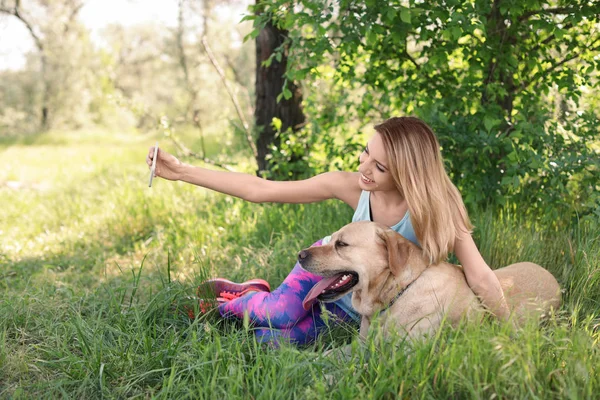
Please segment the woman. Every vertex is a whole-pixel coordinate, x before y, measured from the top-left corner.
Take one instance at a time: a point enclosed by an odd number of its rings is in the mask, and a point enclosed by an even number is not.
[[[331,199],[341,200],[355,210],[353,221],[370,220],[387,225],[421,247],[431,264],[443,262],[452,250],[462,265],[469,285],[487,308],[500,319],[507,320],[509,312],[499,281],[482,257],[471,236],[471,226],[462,198],[445,171],[438,141],[431,129],[422,121],[413,117],[398,117],[389,119],[375,127],[375,131],[360,156],[359,172],[327,172],[305,180],[284,182],[270,181],[246,174],[210,170],[182,163],[171,154],[158,150],[155,175],[170,180],[180,180],[253,202],[308,203]],[[321,278],[308,272],[297,263],[281,286],[272,293],[266,281],[256,279],[239,284],[223,279],[215,279],[207,282],[219,300],[219,310],[222,316],[233,316],[242,318],[246,312],[257,328],[257,335],[262,340],[271,340],[283,337],[297,343],[305,343],[314,340],[324,325],[321,305],[317,304],[307,311],[302,306],[303,298]],[[358,320],[359,316],[351,306],[350,297],[346,297],[322,306],[343,320]],[[146,161],[148,165],[152,165],[154,148],[150,148]],[[327,237],[314,244],[319,245],[329,242]]]

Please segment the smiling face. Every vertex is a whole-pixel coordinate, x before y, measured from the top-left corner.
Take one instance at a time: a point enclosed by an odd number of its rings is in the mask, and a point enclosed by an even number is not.
[[[359,158],[360,163],[359,170],[361,174],[359,180],[359,185],[362,190],[371,191],[393,191],[397,190],[390,170],[393,166],[391,165],[385,150],[383,141],[379,133],[375,133],[369,140]]]

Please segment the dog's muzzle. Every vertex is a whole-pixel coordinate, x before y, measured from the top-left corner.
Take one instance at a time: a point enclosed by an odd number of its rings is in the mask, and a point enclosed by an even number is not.
[[[299,252],[298,257],[298,262],[301,264],[310,260],[311,255],[308,251],[304,250],[303,250]]]

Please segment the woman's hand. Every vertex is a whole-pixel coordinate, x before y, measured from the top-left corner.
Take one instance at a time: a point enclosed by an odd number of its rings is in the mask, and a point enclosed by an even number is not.
[[[181,177],[181,171],[183,164],[174,156],[158,148],[155,172],[154,176],[163,178],[169,180],[179,180]],[[149,151],[145,161],[151,170],[151,167],[153,162],[154,150],[154,146],[149,148]]]

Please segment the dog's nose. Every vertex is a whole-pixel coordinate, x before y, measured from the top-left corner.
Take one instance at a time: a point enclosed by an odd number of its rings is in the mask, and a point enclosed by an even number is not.
[[[298,257],[298,261],[301,262],[306,260],[310,255],[309,251],[303,250],[299,252]]]

